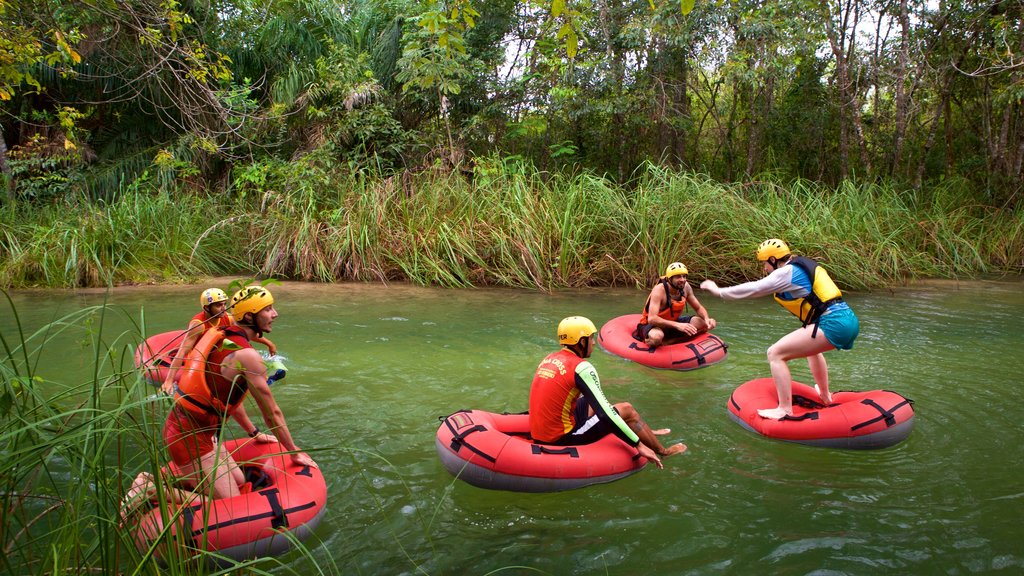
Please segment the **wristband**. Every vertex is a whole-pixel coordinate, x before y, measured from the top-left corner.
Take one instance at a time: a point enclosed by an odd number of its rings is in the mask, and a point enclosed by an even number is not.
[[[253,431],[249,434],[249,438],[254,438],[260,433],[260,429],[258,427],[254,427]]]

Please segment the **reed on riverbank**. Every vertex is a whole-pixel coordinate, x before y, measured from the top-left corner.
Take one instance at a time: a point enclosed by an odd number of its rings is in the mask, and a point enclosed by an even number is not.
[[[187,561],[171,543],[178,542],[168,531],[159,541],[166,562],[161,566],[153,556],[157,546],[138,548],[131,519],[122,523],[119,506],[134,475],[143,470],[155,475],[166,462],[160,431],[170,402],[144,381],[132,363],[132,351],[140,339],[141,327],[117,334],[104,328],[112,314],[124,313],[108,306],[91,306],[68,314],[28,333],[18,320],[18,313],[7,294],[1,291],[0,309],[13,320],[14,330],[0,330],[0,512],[0,574],[151,574],[155,576],[195,575],[225,573],[230,570],[215,569],[202,552]],[[48,381],[46,367],[69,352],[53,342],[79,340],[84,369],[92,374],[84,384]],[[283,561],[274,557],[228,564],[253,575],[280,569]],[[290,562],[303,556],[322,573],[340,573],[330,560],[317,560],[302,542],[292,542],[297,552],[288,556]],[[181,513],[163,507],[167,517]]]
[[[401,177],[371,178],[339,173],[310,158],[270,167],[257,178],[237,178],[230,195],[152,192],[132,188],[107,205],[67,199],[51,206],[7,205],[0,209],[0,287],[69,287],[148,282],[173,282],[198,276],[247,275],[315,281],[404,281],[449,287],[493,285],[545,289],[599,285],[647,285],[669,261],[684,260],[694,277],[736,281],[760,277],[760,268],[752,264],[754,249],[766,237],[782,237],[799,253],[824,260],[843,288],[860,289],[890,285],[916,278],[958,278],[1024,272],[1024,210],[984,204],[955,179],[928,190],[902,190],[892,185],[846,183],[831,189],[807,181],[724,184],[701,175],[648,166],[629,189],[588,173],[570,176],[541,173],[513,160],[479,159],[472,174],[433,171]]]

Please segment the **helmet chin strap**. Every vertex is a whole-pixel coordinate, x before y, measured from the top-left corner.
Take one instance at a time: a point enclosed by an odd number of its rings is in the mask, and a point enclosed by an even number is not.
[[[586,354],[588,346],[588,342],[590,337],[582,337],[576,344],[567,345],[567,348],[580,358],[585,358],[588,356]]]
[[[245,320],[245,317],[243,319],[235,321],[238,325],[246,327],[254,331],[257,337],[263,337],[263,332],[256,326],[255,322]],[[245,316],[248,316],[252,313],[247,313]]]

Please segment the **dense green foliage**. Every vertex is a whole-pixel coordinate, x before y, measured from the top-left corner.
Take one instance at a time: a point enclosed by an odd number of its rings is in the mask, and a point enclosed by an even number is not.
[[[263,172],[239,175],[231,196],[132,190],[105,204],[65,198],[44,207],[5,208],[0,213],[0,284],[8,286],[88,286],[130,282],[175,281],[202,275],[252,275],[322,281],[410,281],[447,286],[494,285],[543,288],[594,285],[646,285],[670,260],[683,259],[696,278],[750,279],[762,273],[752,262],[753,250],[762,238],[781,235],[800,253],[824,259],[844,288],[881,286],[913,277],[957,277],[1024,271],[1024,212],[974,204],[969,186],[958,180],[918,192],[871,184],[826,188],[808,181],[723,184],[713,179],[650,166],[636,175],[636,186],[627,189],[595,175],[553,176],[529,169],[522,164],[480,159],[471,178],[441,170],[412,177],[360,178],[310,154],[299,161],[268,164]]]
[[[745,278],[740,256],[763,235],[781,235],[803,250],[859,272],[850,284],[868,286],[910,276],[1020,271],[1021,260],[1019,196],[1024,180],[1024,9],[1019,2],[808,2],[636,2],[412,0],[287,0],[271,3],[134,0],[126,2],[4,0],[0,12],[13,25],[0,28],[0,131],[0,167],[4,175],[0,285],[68,286],[184,278],[200,274],[247,271],[310,279],[408,280],[446,285],[493,284],[545,287],[643,282],[668,258],[685,257],[696,267]]]
[[[649,2],[406,0],[162,1],[4,0],[0,13],[11,25],[0,28],[0,97],[4,140],[0,160],[13,200],[47,200],[76,190],[93,198],[111,198],[145,172],[221,193],[231,187],[236,168],[286,162],[315,151],[356,172],[402,173],[439,165],[448,170],[468,170],[479,155],[519,156],[547,172],[588,170],[624,184],[647,162],[697,172],[728,182],[755,178],[802,179],[837,187],[844,181],[895,181],[899,187],[917,188],[961,177],[979,200],[997,206],[1017,202],[1024,168],[1024,6],[1013,0],[926,2],[811,1]]]

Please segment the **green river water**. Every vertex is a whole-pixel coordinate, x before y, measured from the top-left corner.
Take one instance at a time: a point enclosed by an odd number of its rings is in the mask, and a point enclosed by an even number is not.
[[[726,403],[733,388],[747,380],[768,375],[766,347],[795,327],[795,320],[769,299],[728,303],[702,296],[731,352],[721,364],[690,372],[658,371],[622,360],[597,348],[592,359],[611,402],[630,400],[653,427],[671,427],[668,440],[686,442],[689,451],[620,481],[561,493],[527,494],[484,490],[455,480],[442,468],[433,444],[440,417],[463,408],[516,412],[525,410],[532,373],[543,356],[556,349],[555,326],[564,315],[587,315],[598,325],[617,315],[639,312],[647,293],[622,288],[550,294],[505,290],[445,290],[402,286],[287,284],[272,287],[280,315],[271,334],[290,370],[287,381],[274,389],[297,443],[316,459],[328,480],[328,512],[308,545],[321,566],[334,566],[340,574],[484,574],[506,567],[506,573],[591,574],[1023,574],[1024,565],[1024,395],[1022,391],[1024,290],[1022,282],[953,282],[846,295],[861,321],[861,334],[852,351],[827,353],[833,390],[891,389],[915,401],[916,425],[908,440],[883,451],[844,451],[770,441],[742,429],[727,416]],[[104,337],[134,344],[140,340],[129,319],[144,323],[148,335],[181,327],[196,310],[199,287],[132,287],[103,292],[19,292],[12,294],[23,327],[28,333],[68,312],[106,302],[113,312],[104,319]],[[95,365],[87,341],[95,323],[63,333],[41,353],[38,372],[52,386],[88,383]],[[308,559],[284,558],[297,573],[314,573]],[[796,381],[811,382],[805,361],[791,363]],[[14,320],[4,307],[0,329],[10,335]]]

